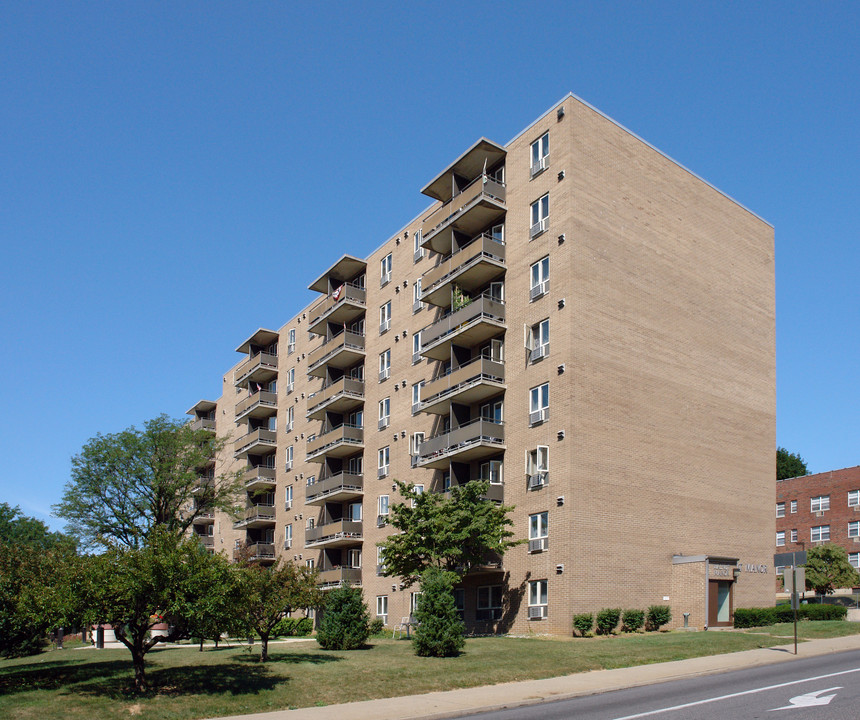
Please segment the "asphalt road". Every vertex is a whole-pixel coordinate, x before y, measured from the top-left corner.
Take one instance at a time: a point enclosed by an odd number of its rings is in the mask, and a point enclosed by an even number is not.
[[[489,720],[635,720],[642,718],[658,720],[743,720],[757,718],[772,720],[860,720],[860,651],[851,651],[790,662],[714,675],[676,681],[496,712],[469,716]]]

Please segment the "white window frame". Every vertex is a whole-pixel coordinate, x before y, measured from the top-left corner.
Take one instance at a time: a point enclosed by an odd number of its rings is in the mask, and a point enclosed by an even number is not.
[[[830,540],[830,525],[823,525],[821,526],[815,526],[810,528],[810,536],[811,542],[826,542]]]
[[[530,266],[530,301],[534,301],[547,293],[549,289],[549,256],[547,255]]]
[[[417,495],[422,495],[425,490],[424,484],[413,484],[413,492]],[[411,507],[415,508],[416,502],[414,498],[411,502]]]
[[[424,249],[422,243],[422,237],[421,228],[413,232],[413,263],[417,262],[424,257]]]
[[[421,360],[421,331],[413,332],[412,360],[412,365],[419,363]]]
[[[530,164],[530,177],[534,177],[539,174],[548,167],[549,161],[549,132],[545,132],[540,138],[531,143]]]
[[[392,271],[392,254],[390,253],[381,259],[380,269],[381,273],[380,277],[381,279],[380,286],[383,287],[391,281]]]
[[[548,549],[548,511],[544,511],[529,515],[529,538],[528,549],[530,553],[540,552]]]
[[[389,515],[390,509],[390,498],[388,494],[378,495],[378,515],[385,517]]]
[[[529,425],[534,426],[547,421],[549,417],[549,383],[545,382],[530,389],[529,394],[530,401],[529,408]]]
[[[288,336],[287,355],[292,354],[296,349],[296,328],[292,328],[288,330]]]
[[[860,538],[860,520],[856,521],[849,521],[848,526],[848,538]]]
[[[776,531],[776,547],[780,547],[785,545],[785,538],[786,534],[785,531]]]
[[[287,409],[287,423],[285,428],[285,432],[292,432],[294,425],[294,417],[295,413],[294,406],[289,406]]]
[[[422,290],[421,286],[422,284],[420,276],[413,284],[413,299],[412,310],[413,314],[419,312],[424,306],[421,298]]]
[[[292,468],[293,462],[293,446],[287,446],[285,453],[285,472],[289,472]]]
[[[380,306],[380,335],[390,331],[392,314],[391,313],[392,304],[390,300]]]
[[[287,395],[291,394],[294,390],[295,382],[295,369],[294,367],[287,370],[287,376],[286,393]]]
[[[830,510],[830,495],[819,495],[810,499],[811,512],[824,512]]]
[[[388,596],[386,595],[376,596],[376,616],[382,620],[383,624],[387,624],[388,612]]]
[[[386,380],[390,377],[391,369],[391,351],[390,348],[379,354],[379,382]]]
[[[860,489],[856,490],[848,491],[848,507],[860,507]]]
[[[525,335],[525,346],[529,353],[529,364],[534,363],[539,361],[549,355],[550,341],[549,318],[546,318],[530,326],[526,326]]]
[[[292,545],[293,532],[293,528],[292,523],[285,525],[285,532],[284,549],[291,549]]]
[[[791,529],[790,532],[790,542],[795,543],[799,542],[798,541],[798,530],[796,529]]]
[[[390,424],[391,401],[390,397],[386,397],[379,401],[379,406],[378,429],[381,430],[387,428]]]
[[[856,552],[854,553],[848,553],[848,560],[850,565],[856,569],[860,569],[860,552]]]
[[[785,517],[785,502],[776,502],[776,518],[780,518]]]
[[[285,510],[289,510],[292,508],[293,500],[293,486],[288,484],[285,488]]]
[[[497,400],[483,404],[480,408],[480,418],[494,423],[501,424],[504,419],[504,405],[502,400]]]
[[[352,548],[347,551],[347,566],[352,569],[360,569],[362,566],[362,555],[361,548]]]
[[[500,460],[490,460],[480,464],[480,478],[484,481],[488,481],[492,485],[503,485],[503,462]]]
[[[530,239],[533,239],[547,230],[549,218],[549,193],[547,193],[532,203],[530,207]]]
[[[798,505],[798,501],[796,500],[791,500],[790,503],[790,513],[792,514],[796,514],[797,512]]]
[[[378,450],[378,478],[388,477],[390,465],[390,446],[384,446]]]
[[[548,597],[548,581],[545,579],[541,580],[534,580],[529,582],[528,595],[529,620],[535,620],[542,619],[547,617]]]
[[[412,415],[417,414],[419,410],[421,401],[420,396],[420,390],[424,383],[421,381],[412,385],[411,406],[411,411]]]

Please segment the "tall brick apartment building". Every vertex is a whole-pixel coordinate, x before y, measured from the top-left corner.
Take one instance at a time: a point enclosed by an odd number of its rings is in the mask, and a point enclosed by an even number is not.
[[[529,542],[467,578],[455,595],[470,630],[570,633],[572,613],[612,606],[635,607],[669,603],[679,624],[685,612],[694,626],[728,624],[734,605],[763,605],[773,600],[773,454],[775,446],[774,241],[770,225],[596,110],[570,94],[505,145],[481,138],[430,180],[422,191],[432,204],[365,258],[357,247],[306,281],[319,299],[299,310],[278,330],[258,329],[236,347],[243,358],[224,375],[220,398],[197,403],[189,412],[201,425],[233,440],[228,456],[217,459],[212,474],[241,469],[247,490],[246,511],[238,520],[214,513],[195,527],[205,544],[228,553],[243,545],[263,563],[280,556],[317,567],[326,588],[345,580],[361,585],[372,611],[390,624],[409,614],[415,591],[386,576],[377,546],[392,530],[385,520],[396,495],[393,478],[437,492],[479,477],[490,481],[489,499],[515,506],[513,530]]]
[[[801,551],[830,541],[846,549],[851,564],[860,570],[860,466],[777,481],[776,488],[776,553]],[[782,589],[782,584],[778,583],[778,589]]]

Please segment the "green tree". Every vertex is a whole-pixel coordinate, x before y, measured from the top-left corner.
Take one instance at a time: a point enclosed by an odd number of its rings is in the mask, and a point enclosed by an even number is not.
[[[71,480],[67,483],[61,502],[54,507],[54,512],[68,522],[68,531],[87,547],[110,547],[116,544],[132,548],[142,547],[153,528],[160,526],[178,538],[186,533],[199,513],[216,508],[233,513],[238,480],[238,476],[220,477],[211,482],[201,482],[200,469],[224,449],[225,441],[204,430],[193,430],[188,423],[161,415],[145,423],[142,430],[132,427],[117,434],[99,435],[89,441],[72,461]]]
[[[318,608],[321,604],[322,596],[316,585],[317,573],[309,568],[279,558],[277,562],[269,567],[260,563],[242,562],[235,568],[239,574],[241,604],[238,610],[237,621],[244,632],[257,632],[261,641],[261,662],[268,661],[268,641],[280,621],[289,613],[302,608]]]
[[[370,616],[360,588],[344,584],[327,592],[319,628],[317,634],[317,640],[323,648],[333,650],[350,650],[362,647],[370,635]]]
[[[116,637],[131,651],[137,691],[147,690],[145,671],[145,655],[158,644],[190,638],[195,618],[205,615],[205,603],[210,596],[224,591],[224,580],[230,570],[225,556],[207,553],[195,540],[178,538],[166,528],[157,528],[150,532],[141,547],[115,547],[91,559],[90,582],[86,594],[86,617],[90,622],[112,624]],[[169,629],[166,635],[151,636],[153,625],[166,622]]]
[[[61,546],[74,550],[75,544],[74,539],[59,532],[52,532],[44,522],[35,518],[25,516],[18,506],[12,507],[6,503],[0,503],[0,541],[13,545],[22,545],[32,548],[49,549]]]
[[[454,574],[432,566],[423,572],[421,578],[421,591],[415,612],[416,626],[412,642],[416,655],[427,657],[450,657],[458,655],[464,646],[464,626],[457,611],[453,594],[453,583],[456,578]]]
[[[860,574],[850,565],[846,550],[840,546],[830,543],[809,548],[805,568],[806,588],[811,589],[821,595],[832,594],[836,588],[851,587],[860,584]]]
[[[799,454],[791,453],[783,447],[778,447],[776,454],[776,464],[777,480],[782,480],[795,477],[803,476],[808,474],[807,464]]]
[[[402,497],[409,502],[393,504],[390,510],[390,523],[399,533],[392,534],[380,545],[384,559],[385,575],[401,577],[407,586],[415,583],[425,570],[432,567],[446,570],[460,579],[474,567],[484,564],[490,554],[502,555],[507,549],[527,541],[512,541],[513,533],[508,529],[513,523],[509,516],[514,507],[497,504],[485,498],[489,485],[486,481],[472,481],[463,486],[453,486],[449,497],[441,493],[417,493],[413,485],[395,481]]]

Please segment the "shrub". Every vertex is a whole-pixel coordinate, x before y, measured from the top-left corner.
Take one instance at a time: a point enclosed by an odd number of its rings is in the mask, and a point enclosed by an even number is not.
[[[780,608],[737,608],[734,613],[734,621],[733,626],[736,628],[744,628],[759,627],[772,624],[776,621],[777,612]]]
[[[844,620],[847,616],[847,608],[841,605],[821,604],[808,604],[806,605],[801,605],[799,609],[799,616],[812,621],[839,620]]]
[[[426,657],[450,657],[458,655],[464,644],[464,626],[457,611],[453,594],[453,587],[451,574],[437,568],[430,568],[422,573],[421,592],[415,612],[415,618],[418,624],[414,632],[412,642],[416,655]]]
[[[643,627],[645,620],[645,611],[634,609],[628,609],[623,611],[622,622],[622,632],[634,632]]]
[[[582,637],[586,637],[588,633],[592,630],[594,618],[592,613],[583,613],[573,615],[573,626],[575,630],[579,632]]]
[[[598,634],[608,635],[612,633],[619,623],[622,612],[620,608],[611,608],[609,609],[603,609],[598,612],[596,616],[596,626]]]
[[[276,625],[271,634],[272,637],[281,637],[304,636],[309,635],[313,630],[313,620],[305,617],[299,618],[285,617]]]
[[[384,633],[384,623],[382,619],[378,617],[371,621],[370,626],[370,636],[376,636],[380,635]]]
[[[648,608],[646,622],[646,629],[654,631],[658,630],[664,625],[670,622],[672,618],[671,610],[669,606],[663,605],[653,605]]]
[[[322,648],[336,650],[349,650],[361,647],[370,635],[370,619],[368,610],[363,600],[361,589],[344,584],[327,593],[322,616],[317,635],[317,640]]]
[[[751,608],[739,608],[734,611],[734,628],[742,628],[758,627],[785,622],[793,622],[794,613],[789,604],[775,607]],[[836,620],[844,620],[847,615],[847,609],[840,605],[808,604],[799,606],[797,619],[813,621]]]

